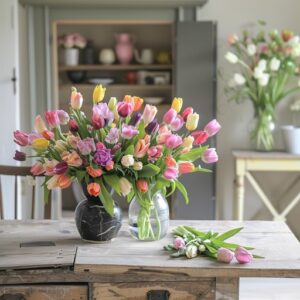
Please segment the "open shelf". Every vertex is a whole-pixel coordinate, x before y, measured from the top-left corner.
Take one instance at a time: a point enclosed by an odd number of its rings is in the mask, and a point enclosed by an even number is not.
[[[139,64],[134,65],[136,64],[122,65],[118,64],[106,65],[97,64],[93,65],[79,65],[73,66],[61,65],[59,66],[59,70],[60,72],[67,71],[114,71],[145,70],[172,70],[173,66],[174,65],[168,64],[148,64],[150,65],[144,64],[145,65]]]
[[[115,89],[128,89],[147,90],[170,90],[174,87],[171,85],[139,85],[131,84],[133,85],[125,84],[112,84],[105,87],[108,87],[110,90]],[[89,84],[83,83],[85,84],[65,84],[60,87],[64,88],[68,88],[69,89],[71,85],[73,85],[77,87],[79,89],[92,89],[96,86],[93,84]]]

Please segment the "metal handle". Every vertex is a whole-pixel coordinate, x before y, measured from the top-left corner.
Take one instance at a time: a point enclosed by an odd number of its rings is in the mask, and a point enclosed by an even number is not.
[[[16,71],[14,67],[13,70],[13,74],[11,80],[13,83],[13,92],[15,96],[16,93],[16,80],[17,82]]]
[[[25,296],[19,293],[15,294],[4,294],[0,296],[0,300],[26,300]]]
[[[170,296],[170,292],[167,290],[151,290],[147,292],[147,300],[168,300]]]

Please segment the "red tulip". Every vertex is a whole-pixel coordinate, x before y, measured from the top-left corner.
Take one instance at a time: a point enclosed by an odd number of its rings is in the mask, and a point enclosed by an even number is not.
[[[192,113],[194,112],[192,111],[194,111],[192,107],[187,107],[182,113],[182,115],[183,119],[186,123],[188,115]]]
[[[192,132],[191,135],[194,139],[194,140],[193,144],[196,145],[200,145],[206,142],[209,137],[208,133],[204,131],[199,130],[199,131]]]

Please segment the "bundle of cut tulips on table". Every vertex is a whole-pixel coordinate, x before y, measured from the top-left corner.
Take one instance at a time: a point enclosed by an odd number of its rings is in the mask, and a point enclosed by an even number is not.
[[[37,162],[32,166],[31,171],[34,176],[45,175],[44,189],[46,196],[52,188],[68,188],[75,179],[86,185],[88,193],[92,196],[98,197],[108,213],[113,214],[114,202],[111,196],[110,189],[121,195],[126,196],[130,202],[135,196],[142,208],[138,219],[139,235],[142,239],[150,232],[148,219],[150,218],[151,200],[154,194],[159,191],[166,195],[171,195],[177,188],[182,194],[185,201],[189,203],[188,194],[184,186],[179,180],[180,175],[187,173],[209,171],[194,162],[200,158],[206,164],[214,163],[219,159],[215,149],[203,144],[220,130],[220,124],[215,120],[210,121],[202,130],[197,130],[199,115],[189,106],[181,112],[183,102],[182,98],[174,98],[171,107],[164,115],[161,124],[156,119],[157,107],[147,104],[144,107],[142,98],[127,95],[119,102],[113,97],[109,99],[108,103],[103,102],[106,89],[100,85],[95,87],[93,95],[92,119],[88,119],[82,110],[83,96],[73,87],[70,99],[70,114],[63,110],[49,111],[45,113],[45,121],[39,114],[34,121],[35,132],[27,133],[18,130],[14,132],[14,141],[21,146],[28,146],[36,152]],[[26,159],[26,153],[16,150],[15,159],[21,161]],[[67,132],[63,133],[63,128],[68,128]]]

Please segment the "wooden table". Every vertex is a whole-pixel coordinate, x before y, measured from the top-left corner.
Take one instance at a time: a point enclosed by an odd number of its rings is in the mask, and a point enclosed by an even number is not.
[[[194,226],[205,231],[210,229],[220,232],[236,227],[244,226],[242,232],[231,240],[243,244],[250,244],[256,248],[256,254],[265,256],[265,259],[257,259],[247,265],[241,265],[234,263],[229,265],[220,263],[208,258],[200,257],[189,260],[184,258],[172,259],[162,250],[162,246],[172,241],[171,233],[161,241],[153,242],[140,242],[131,238],[125,225],[117,238],[112,243],[100,244],[89,244],[81,241],[73,221],[0,221],[0,299],[17,299],[36,300],[57,299],[62,300],[107,299],[169,299],[166,295],[170,293],[170,299],[238,299],[239,277],[300,277],[300,244],[284,222],[252,221],[241,222],[233,221],[171,221],[171,228],[182,224]],[[20,298],[10,298],[3,296],[9,294],[14,295],[18,294]]]
[[[300,192],[293,198],[282,212],[277,211],[272,202],[266,195],[251,173],[252,171],[273,172],[295,172],[299,173],[297,180],[298,181],[300,177],[300,155],[289,154],[284,152],[267,152],[245,151],[233,151],[233,155],[235,159],[235,210],[234,214],[236,220],[242,221],[244,218],[244,198],[245,191],[244,186],[245,178],[247,178],[249,182],[257,193],[260,198],[272,215],[275,221],[286,221],[287,216],[300,201]],[[295,181],[293,185],[297,182]]]

